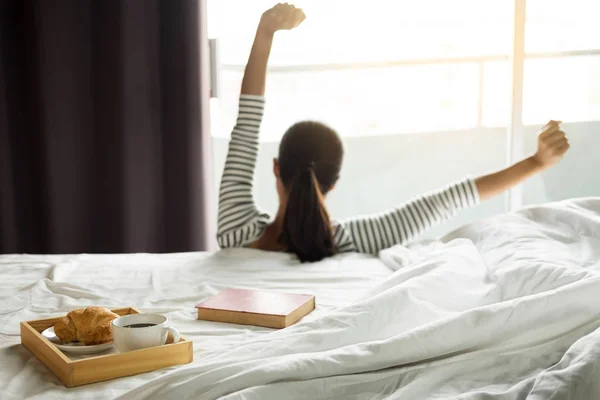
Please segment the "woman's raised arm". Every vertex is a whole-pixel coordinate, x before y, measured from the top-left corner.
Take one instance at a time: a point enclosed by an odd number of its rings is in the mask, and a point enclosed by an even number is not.
[[[241,94],[257,95],[264,96],[268,60],[272,44],[274,33],[280,30],[287,30],[295,28],[305,19],[305,15],[303,11],[291,5],[279,3],[272,8],[264,12],[260,21],[242,82]]]
[[[254,241],[262,232],[269,222],[269,215],[261,211],[254,200],[253,189],[253,180],[259,145],[259,131],[263,116],[265,84],[268,60],[274,33],[282,29],[290,29],[301,23],[305,14],[294,6],[279,4],[263,14],[257,32],[243,79],[237,121],[232,133],[220,186],[217,240],[221,247],[242,247]]]

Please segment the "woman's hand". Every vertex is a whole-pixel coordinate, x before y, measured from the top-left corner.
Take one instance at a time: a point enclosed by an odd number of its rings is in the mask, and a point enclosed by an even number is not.
[[[286,3],[279,3],[270,9],[264,12],[261,18],[258,30],[269,34],[273,34],[277,31],[282,30],[289,30],[294,28],[301,24],[306,17],[302,9],[297,8],[293,5]]]
[[[549,121],[542,129],[538,137],[538,142],[537,151],[533,157],[544,169],[553,166],[559,162],[570,147],[565,132],[560,129],[560,121]]]
[[[538,144],[537,151],[534,155],[523,160],[503,170],[477,178],[475,181],[481,200],[484,200],[511,188],[528,178],[558,163],[569,148],[569,144],[566,135],[560,128],[560,121],[549,121],[542,129],[538,137]]]

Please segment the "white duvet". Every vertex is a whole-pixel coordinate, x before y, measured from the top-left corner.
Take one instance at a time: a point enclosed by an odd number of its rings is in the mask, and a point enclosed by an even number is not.
[[[3,398],[138,398],[317,399],[428,398],[497,399],[600,399],[600,199],[583,199],[532,208],[469,225],[436,242],[386,250],[376,259],[353,254],[311,265],[297,265],[287,255],[244,250],[207,254],[103,256],[0,256],[0,386]],[[68,390],[19,344],[18,321],[50,316],[87,304],[114,306],[133,305],[147,311],[165,313],[195,345],[194,364]],[[317,294],[318,309],[296,325],[282,331],[195,321],[193,305],[228,285]]]

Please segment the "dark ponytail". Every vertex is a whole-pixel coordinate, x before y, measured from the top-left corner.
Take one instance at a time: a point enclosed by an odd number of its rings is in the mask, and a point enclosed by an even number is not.
[[[333,255],[339,251],[334,240],[330,218],[324,203],[324,197],[335,185],[339,177],[343,156],[343,148],[341,140],[335,131],[322,123],[311,121],[303,121],[295,124],[286,131],[280,143],[278,161],[279,177],[286,193],[284,197],[286,204],[281,233],[279,237],[281,244],[290,252],[295,254],[303,262],[314,262]]]
[[[299,169],[290,183],[287,204],[283,221],[281,240],[289,252],[295,253],[301,262],[314,262],[333,255],[338,251],[334,242],[330,218],[324,203],[324,198],[318,181],[315,175],[314,166]]]

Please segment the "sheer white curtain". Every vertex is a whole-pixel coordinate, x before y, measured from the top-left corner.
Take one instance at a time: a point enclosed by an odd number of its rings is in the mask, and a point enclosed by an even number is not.
[[[277,206],[270,160],[277,154],[277,142],[287,127],[300,119],[317,119],[332,125],[344,137],[347,153],[341,181],[327,201],[334,217],[341,218],[382,210],[468,174],[476,175],[505,165],[514,154],[509,154],[509,137],[518,141],[520,153],[530,152],[535,146],[535,128],[549,118],[562,119],[572,138],[572,152],[556,169],[527,183],[519,193],[518,205],[600,193],[600,178],[577,162],[583,159],[599,172],[600,160],[593,156],[593,144],[600,144],[599,122],[600,116],[600,44],[600,34],[593,18],[598,8],[593,1],[501,0],[344,1],[336,0],[298,0],[297,5],[304,8],[308,19],[296,32],[278,33],[273,49],[267,86],[267,110],[262,132],[256,191],[259,204],[272,212]],[[218,38],[218,98],[212,99],[211,112],[216,183],[220,178],[230,130],[233,125],[243,69],[261,12],[272,5],[273,1],[208,0],[209,36]],[[435,235],[468,221],[507,210],[505,198],[498,198],[464,214],[430,234]],[[515,6],[528,16],[523,30],[516,30],[526,52],[512,59],[515,27]],[[511,96],[512,65],[521,69],[523,78],[517,88],[523,96]],[[515,109],[520,117],[518,126],[508,130]]]

